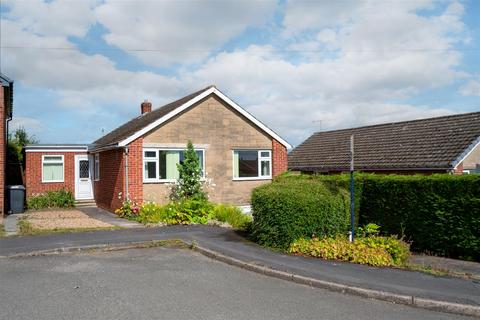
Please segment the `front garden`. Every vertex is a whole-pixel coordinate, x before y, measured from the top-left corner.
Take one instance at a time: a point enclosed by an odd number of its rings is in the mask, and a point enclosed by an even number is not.
[[[238,207],[213,203],[208,200],[208,196],[203,189],[201,178],[202,174],[198,156],[193,147],[193,144],[189,141],[185,154],[184,162],[178,164],[179,178],[173,188],[170,196],[171,202],[165,205],[161,205],[149,202],[139,205],[132,201],[127,200],[123,204],[123,206],[115,211],[119,216],[148,225],[200,224],[210,224],[228,226],[237,229],[247,229],[253,219],[249,216],[245,215]]]

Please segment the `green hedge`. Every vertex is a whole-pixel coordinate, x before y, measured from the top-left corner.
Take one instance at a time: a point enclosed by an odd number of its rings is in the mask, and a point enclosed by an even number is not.
[[[254,221],[251,228],[253,238],[261,244],[272,247],[287,249],[291,243],[300,238],[314,235],[321,237],[347,233],[349,225],[349,195],[343,188],[330,188],[324,184],[312,179],[294,179],[278,179],[273,183],[256,188],[252,193],[252,205]]]
[[[457,258],[471,259],[480,261],[480,175],[465,175],[459,176],[444,174],[438,174],[429,176],[419,175],[390,175],[356,174],[355,179],[356,201],[356,226],[371,223],[379,224],[384,234],[402,236],[411,243],[412,250]],[[336,212],[335,217],[344,217],[344,223],[336,222],[332,226],[343,225],[343,228],[328,228],[329,233],[349,231],[344,228],[349,222],[348,214],[348,201],[343,202],[334,208],[330,204],[330,195],[348,193],[349,175],[318,175],[312,176],[287,174],[278,178],[270,185],[260,187],[253,192],[252,203],[254,218],[260,221],[254,223],[254,230],[261,243],[283,247],[289,241],[296,240],[301,237],[307,237],[316,232],[320,236],[321,232],[316,231],[319,226],[330,226],[330,214]]]
[[[459,176],[441,174],[429,176],[366,175],[360,178],[358,182],[363,188],[360,206],[360,224],[375,223],[381,226],[383,231],[389,234],[403,235],[411,242],[413,251],[428,252],[451,257],[480,260],[480,175],[467,175]]]
[[[73,195],[69,190],[61,189],[57,191],[47,191],[46,193],[30,196],[27,200],[27,208],[31,210],[38,210],[48,208],[70,208],[75,206],[75,199]]]

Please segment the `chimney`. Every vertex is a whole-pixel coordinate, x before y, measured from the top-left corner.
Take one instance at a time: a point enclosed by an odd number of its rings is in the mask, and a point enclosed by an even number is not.
[[[146,113],[151,112],[152,108],[152,103],[145,99],[144,102],[141,103],[141,114],[145,114]]]

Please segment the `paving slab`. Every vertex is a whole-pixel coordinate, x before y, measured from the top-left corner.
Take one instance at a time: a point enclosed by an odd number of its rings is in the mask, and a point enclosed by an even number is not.
[[[77,207],[76,209],[86,214],[90,217],[97,220],[116,226],[124,228],[144,228],[144,226],[140,223],[121,218],[114,214],[104,209],[93,206],[87,207]]]

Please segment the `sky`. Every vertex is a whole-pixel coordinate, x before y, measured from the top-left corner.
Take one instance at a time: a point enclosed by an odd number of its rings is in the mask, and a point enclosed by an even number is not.
[[[15,81],[13,129],[22,126],[42,143],[90,143],[125,122],[139,115],[141,102],[148,98],[156,108],[212,84],[295,146],[315,132],[366,125],[446,115],[480,110],[480,0],[461,1],[431,0],[153,0],[1,0],[0,59],[1,72]]]

